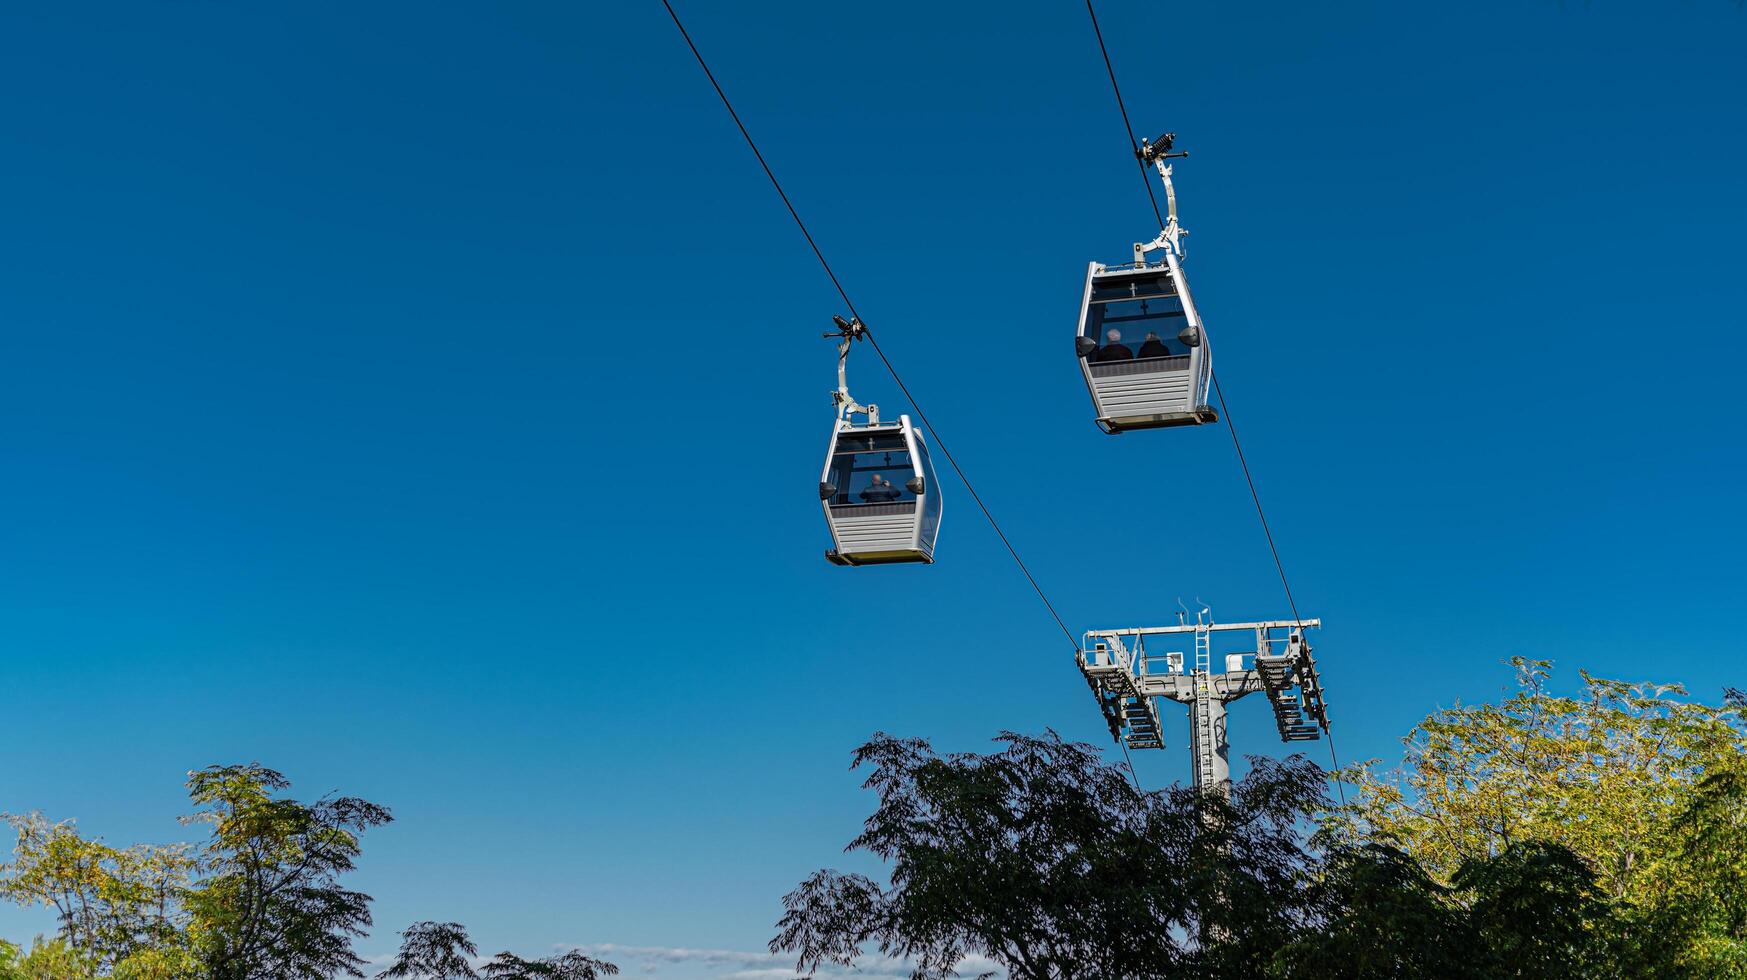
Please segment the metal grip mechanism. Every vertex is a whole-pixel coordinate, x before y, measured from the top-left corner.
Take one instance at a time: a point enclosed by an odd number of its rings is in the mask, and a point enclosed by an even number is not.
[[[832,394],[833,401],[838,407],[838,415],[840,419],[857,413],[866,414],[871,425],[879,422],[878,406],[871,404],[864,406],[856,402],[849,394],[846,378],[846,368],[848,353],[853,342],[866,339],[866,328],[856,316],[847,321],[840,316],[832,315],[833,322],[839,328],[836,332],[821,334],[825,338],[840,337],[838,373],[839,383],[837,388]]]
[[[1144,164],[1153,165],[1162,159],[1185,158],[1189,155],[1187,151],[1171,152],[1176,137],[1176,133],[1166,133],[1155,139],[1150,141],[1143,138],[1141,147],[1135,151],[1137,156]]]

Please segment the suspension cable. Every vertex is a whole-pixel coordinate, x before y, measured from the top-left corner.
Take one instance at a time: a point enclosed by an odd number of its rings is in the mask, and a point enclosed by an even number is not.
[[[1277,571],[1288,601],[1294,621],[1302,632],[1303,624],[1285,571],[1243,449],[1216,372],[1210,372],[1222,415],[1229,433]],[[1338,774],[1341,768],[1335,746],[1332,730],[1327,721],[1325,716],[1322,720],[1338,792],[1342,803],[1345,804],[1344,782]]]
[[[855,309],[848,295],[758,147],[669,1],[663,0],[664,6],[731,117],[829,278],[851,313],[855,316]]]
[[[987,520],[1059,627],[1078,655],[1079,643],[1039,584],[966,475],[946,446],[944,442],[881,348],[870,330],[867,335],[874,349],[906,398],[915,409],[919,418]]]
[[[1216,395],[1244,476],[1279,577],[1285,592],[1295,623],[1302,629],[1302,623],[1285,570],[1273,537],[1233,421],[1216,373],[1210,371]]]
[[[1152,186],[1151,176],[1145,161],[1142,157],[1139,143],[1135,136],[1117,81],[1112,62],[1102,35],[1091,0],[1086,0],[1086,6],[1112,86],[1123,121],[1142,179],[1145,190],[1160,228],[1166,227]]]
[[[1117,738],[1117,743],[1122,749],[1129,776],[1137,793],[1145,794],[1133,764],[1128,746],[1124,740]]]
[[[678,16],[670,0],[661,1],[754,155],[850,313],[861,323],[866,337],[933,440],[1033,589],[1078,656],[1079,643],[955,458],[879,344],[877,339],[858,311],[789,197]]]
[[[1228,407],[1216,372],[1209,372],[1220,405],[1221,415],[1225,421],[1295,623],[1302,632],[1303,625],[1284,567]],[[1086,8],[1101,52],[1124,125],[1142,175],[1149,201],[1157,218],[1163,226],[1152,184],[1129,118],[1116,74],[1095,13],[1092,0],[1086,0]],[[1343,806],[1345,802],[1344,783],[1340,775],[1341,769],[1331,730],[1324,718],[1323,726],[1337,788]]]

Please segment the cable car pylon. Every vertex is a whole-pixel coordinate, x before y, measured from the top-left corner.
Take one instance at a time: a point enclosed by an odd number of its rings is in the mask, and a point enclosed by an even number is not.
[[[1181,267],[1186,255],[1182,240],[1188,233],[1179,223],[1170,160],[1188,156],[1185,151],[1173,151],[1176,134],[1166,133],[1154,141],[1143,140],[1135,152],[1141,163],[1156,168],[1166,192],[1167,215],[1159,234],[1151,241],[1132,244],[1132,262],[1113,264],[1089,263],[1075,341],[1076,354],[1096,412],[1096,422],[1105,433],[1212,423],[1220,417],[1207,398],[1212,369],[1210,345]]]
[[[1216,624],[1204,607],[1194,622],[1175,626],[1088,630],[1079,657],[1080,670],[1096,698],[1114,739],[1129,749],[1164,749],[1158,704],[1162,699],[1187,704],[1190,717],[1190,748],[1196,789],[1229,797],[1231,789],[1226,705],[1252,693],[1267,694],[1282,742],[1318,740],[1329,724],[1321,683],[1304,630],[1322,625],[1318,619]],[[1254,631],[1255,652],[1225,654],[1224,670],[1213,672],[1212,636],[1217,632]],[[1146,637],[1193,635],[1194,657],[1191,670],[1182,650],[1148,655]],[[1242,662],[1248,657],[1253,665],[1246,669]]]

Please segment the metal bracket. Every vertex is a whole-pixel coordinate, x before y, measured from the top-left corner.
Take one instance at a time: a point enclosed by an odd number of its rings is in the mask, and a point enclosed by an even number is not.
[[[866,414],[869,424],[879,424],[879,406],[871,404],[864,406],[854,400],[848,391],[846,377],[846,368],[848,353],[853,342],[865,339],[867,329],[855,316],[847,321],[835,314],[832,319],[839,328],[837,332],[822,334],[825,338],[840,337],[838,372],[839,383],[837,389],[832,392],[833,403],[838,407],[838,416],[840,420],[855,414]]]
[[[1150,164],[1157,170],[1164,185],[1167,199],[1167,225],[1152,242],[1134,244],[1134,262],[1144,264],[1148,253],[1169,247],[1181,260],[1187,257],[1180,239],[1190,233],[1179,225],[1172,176],[1172,165],[1165,161],[1171,159],[1188,157],[1187,151],[1171,152],[1175,137],[1175,133],[1165,133],[1154,142],[1143,138],[1141,148],[1135,152],[1143,164]]]

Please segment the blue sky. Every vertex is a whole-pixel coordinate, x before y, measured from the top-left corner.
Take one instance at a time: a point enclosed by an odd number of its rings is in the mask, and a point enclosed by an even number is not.
[[[876,729],[977,749],[1003,727],[1106,739],[1067,646],[958,485],[950,483],[938,565],[855,570],[830,567],[814,490],[831,419],[832,349],[817,336],[842,308],[658,4],[313,4],[274,11],[191,2],[0,11],[3,236],[0,240],[0,640],[9,738],[0,743],[0,807],[73,818],[114,842],[179,839],[184,772],[212,762],[257,759],[286,771],[304,794],[340,789],[391,804],[400,820],[371,834],[360,874],[385,933],[420,918],[460,919],[488,949],[614,943],[634,970],[683,980],[757,970],[785,891],[815,867],[867,867],[838,853],[869,808],[847,754]],[[1138,130],[1180,133],[1179,188],[1191,280],[1302,611],[1328,624],[1316,639],[1343,758],[1395,757],[1400,734],[1436,706],[1496,695],[1519,652],[1612,676],[1679,681],[1708,697],[1747,681],[1730,632],[1742,609],[1743,341],[1743,13],[1738,4],[1107,4],[1099,10]],[[1198,597],[1226,621],[1284,615],[1284,602],[1224,428],[1101,436],[1068,346],[1087,261],[1115,261],[1154,231],[1082,7],[1075,4],[681,5],[681,11],[882,343],[1073,628],[1163,623]],[[1172,715],[1167,749],[1135,760],[1153,786],[1187,775],[1184,722]],[[1234,710],[1235,752],[1279,752],[1264,705]],[[903,411],[896,389],[865,357],[851,366],[857,397]],[[41,913],[7,908],[0,935],[47,928]]]

